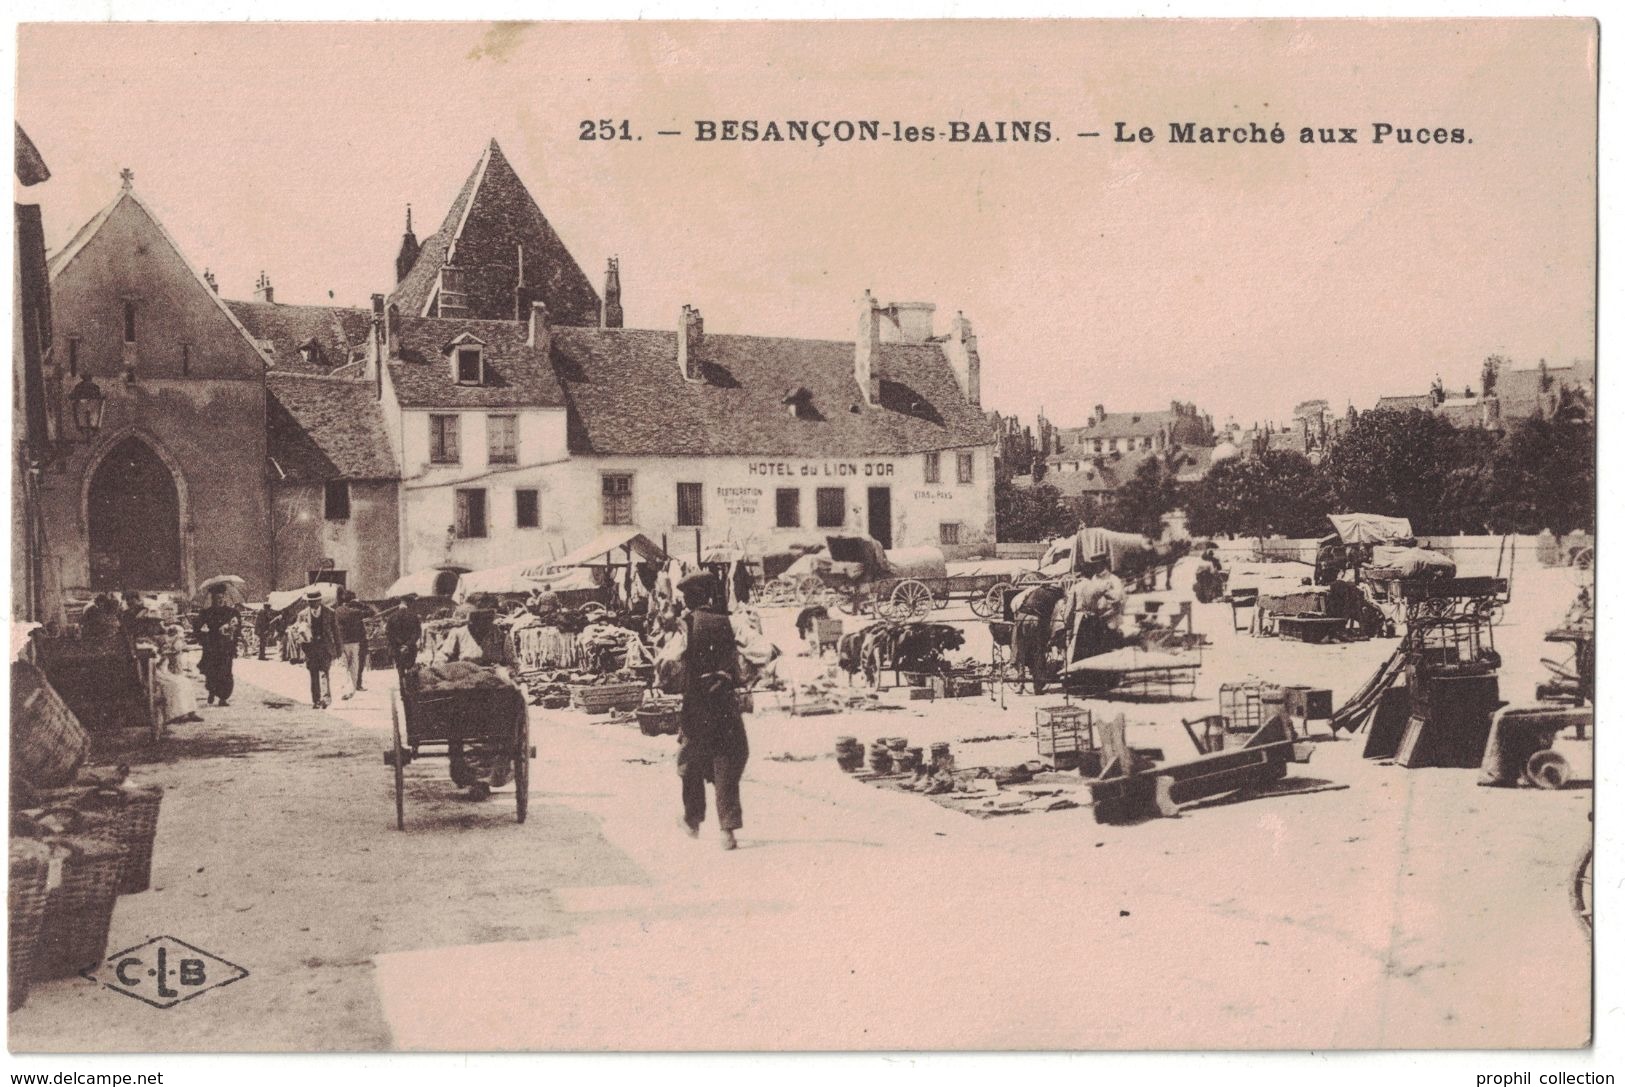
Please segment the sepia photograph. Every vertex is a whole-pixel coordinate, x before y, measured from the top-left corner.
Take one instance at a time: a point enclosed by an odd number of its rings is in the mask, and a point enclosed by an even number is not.
[[[1556,1072],[1593,1045],[1593,841],[1598,402],[1598,21],[1560,19],[993,19],[513,22],[26,22],[16,26],[7,1046],[13,1054],[1542,1050]]]

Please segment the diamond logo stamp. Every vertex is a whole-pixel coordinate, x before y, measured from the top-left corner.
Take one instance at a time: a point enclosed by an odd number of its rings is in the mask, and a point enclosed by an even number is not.
[[[113,954],[99,964],[81,971],[81,976],[161,1010],[166,1010],[211,991],[249,977],[249,970],[172,936],[163,935]]]

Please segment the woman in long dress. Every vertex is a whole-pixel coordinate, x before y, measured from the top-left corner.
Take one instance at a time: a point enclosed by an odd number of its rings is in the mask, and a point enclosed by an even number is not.
[[[235,609],[226,605],[224,586],[216,586],[211,589],[211,605],[199,614],[197,626],[202,652],[199,668],[204,676],[209,705],[214,705],[217,698],[221,706],[227,706],[234,687],[233,668],[236,652],[239,618]]]

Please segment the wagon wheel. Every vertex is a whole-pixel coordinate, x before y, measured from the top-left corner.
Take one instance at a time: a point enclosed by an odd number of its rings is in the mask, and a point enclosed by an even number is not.
[[[513,757],[513,777],[515,792],[517,822],[522,825],[526,820],[528,805],[530,751],[528,729],[528,713],[521,716],[516,728]]]
[[[406,757],[402,741],[401,723],[403,708],[399,691],[391,691],[391,712],[393,747],[393,759],[397,830],[404,830],[404,767]]]
[[[912,619],[928,614],[935,605],[935,598],[929,587],[914,578],[900,582],[892,591],[890,598],[894,608],[903,619]]]
[[[855,616],[862,614],[867,602],[866,598],[867,594],[860,586],[850,586],[843,592],[831,590],[835,605],[844,614]]]
[[[1014,578],[1013,585],[1018,588],[1037,584],[1047,580],[1044,576],[1036,571],[1023,571]]]
[[[1592,915],[1592,879],[1593,849],[1588,849],[1576,867],[1570,890],[1571,904],[1577,916],[1589,932],[1593,928]]]
[[[822,594],[824,587],[823,581],[816,575],[806,575],[796,585],[796,600],[803,605],[815,603]]]
[[[1006,583],[999,583],[989,588],[985,593],[975,594],[971,597],[969,604],[973,615],[983,619],[992,618],[1001,613],[1003,604],[1003,592],[1006,587]]]
[[[1590,547],[1581,547],[1574,555],[1570,564],[1575,568],[1582,571],[1589,571],[1594,563],[1594,549]]]

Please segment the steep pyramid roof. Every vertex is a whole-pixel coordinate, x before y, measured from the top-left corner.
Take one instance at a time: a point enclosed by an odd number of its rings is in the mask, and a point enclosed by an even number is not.
[[[519,281],[521,255],[530,297],[546,303],[550,324],[594,327],[599,322],[600,304],[598,295],[493,138],[453,202],[441,227],[424,241],[411,269],[391,297],[404,316],[438,316],[437,297],[440,268],[453,261],[464,273],[469,318],[492,320],[515,319],[515,288]]]

